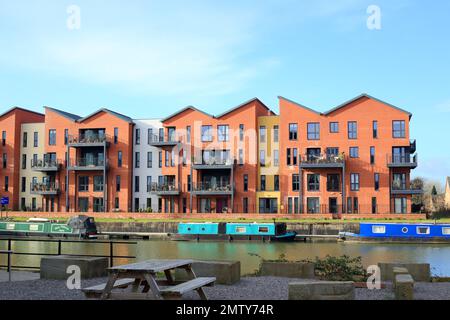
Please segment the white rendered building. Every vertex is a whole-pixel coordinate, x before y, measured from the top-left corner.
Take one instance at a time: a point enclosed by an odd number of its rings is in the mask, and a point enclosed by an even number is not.
[[[133,211],[137,211],[152,212],[159,212],[161,205],[159,198],[156,194],[151,193],[151,187],[157,182],[162,173],[159,160],[161,149],[150,145],[149,143],[154,136],[158,134],[162,124],[158,119],[144,119],[140,120],[132,120],[135,124],[134,130],[133,161]]]

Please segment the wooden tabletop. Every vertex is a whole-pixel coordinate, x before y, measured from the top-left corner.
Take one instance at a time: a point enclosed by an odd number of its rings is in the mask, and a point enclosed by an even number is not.
[[[180,260],[165,260],[154,259],[150,260],[124,265],[114,267],[107,269],[113,272],[124,271],[139,271],[153,273],[159,272],[176,268],[191,264],[193,263],[193,260],[186,259]]]

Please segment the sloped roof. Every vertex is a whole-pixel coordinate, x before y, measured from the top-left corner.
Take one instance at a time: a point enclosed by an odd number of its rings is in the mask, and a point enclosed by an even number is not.
[[[16,110],[20,110],[26,112],[33,113],[41,116],[45,116],[44,114],[30,110],[16,106],[11,108],[5,112],[1,114],[0,113],[0,118],[1,118],[6,115]]]
[[[105,112],[110,114],[123,120],[130,123],[133,123],[133,120],[129,117],[127,116],[105,108],[102,108],[85,117],[78,119],[77,122],[82,122],[96,115],[101,112]]]
[[[70,120],[75,122],[76,121],[80,119],[81,117],[77,115],[70,113],[57,109],[46,106],[45,109],[48,109]]]
[[[267,110],[272,112],[273,113],[270,108],[265,105],[261,100],[255,97],[256,98],[253,98],[230,109],[219,115],[215,116],[215,118],[221,118],[221,117],[234,111],[251,103],[252,102],[257,101],[263,105]]]
[[[192,106],[187,106],[176,112],[161,120],[161,122],[164,122],[184,112],[188,110],[196,111],[204,114],[207,116],[214,118],[214,116],[203,111],[199,109]]]
[[[322,115],[323,114],[311,108],[305,106],[299,103],[289,99],[282,96],[278,96],[279,99],[282,99],[296,105],[297,106],[312,112],[318,114],[318,115]]]

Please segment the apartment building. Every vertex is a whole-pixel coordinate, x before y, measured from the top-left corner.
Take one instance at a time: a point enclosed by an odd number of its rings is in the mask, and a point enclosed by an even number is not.
[[[133,170],[133,211],[158,212],[162,210],[161,198],[157,196],[158,187],[158,183],[162,178],[162,168],[159,166],[160,148],[153,146],[153,137],[159,134],[163,127],[160,120],[150,119],[145,120],[132,120],[135,124],[134,131],[134,142],[133,153],[134,157]],[[170,184],[170,189],[174,186]]]
[[[415,141],[410,141],[409,124],[411,113],[368,95],[363,94],[326,112],[319,112],[283,97],[279,97],[280,111],[280,160],[282,164],[280,168],[282,201],[287,213],[411,213],[411,195],[421,192],[410,187],[410,171],[417,166],[417,158]]]
[[[152,145],[160,149],[158,161],[159,165],[162,169],[162,176],[158,183],[156,193],[161,199],[161,211],[169,213],[207,213],[256,212],[256,200],[258,169],[257,162],[258,142],[256,131],[259,116],[273,115],[272,111],[259,100],[255,98],[216,116],[208,114],[194,107],[187,107],[172,115],[162,120],[163,128],[153,139]]]
[[[21,126],[21,136],[20,155],[21,159],[20,170],[20,210],[27,211],[39,211],[45,209],[45,205],[43,195],[52,191],[56,186],[52,185],[46,180],[46,176],[40,168],[44,169],[50,165],[48,162],[39,162],[38,159],[42,159],[44,154],[44,142],[45,122],[37,123],[23,123]]]
[[[20,210],[20,182],[21,154],[21,135],[22,124],[31,123],[37,123],[44,122],[44,115],[36,112],[30,111],[19,107],[15,107],[0,115],[0,124],[1,138],[0,151],[2,163],[0,167],[0,193],[1,197],[8,197],[9,203],[6,207],[13,210]]]

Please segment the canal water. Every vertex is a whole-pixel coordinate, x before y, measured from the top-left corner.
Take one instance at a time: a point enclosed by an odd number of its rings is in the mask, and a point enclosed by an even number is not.
[[[450,276],[450,245],[444,244],[380,244],[333,242],[327,242],[305,243],[301,242],[291,243],[234,242],[201,242],[175,241],[149,241],[139,240],[136,244],[118,244],[114,246],[114,255],[136,256],[138,261],[149,259],[174,259],[178,258],[230,260],[241,260],[241,271],[243,275],[253,273],[258,267],[260,261],[258,257],[251,254],[256,254],[266,259],[277,259],[282,253],[290,260],[314,259],[316,256],[321,257],[328,255],[336,256],[347,255],[353,257],[362,256],[362,263],[366,266],[382,262],[422,262],[431,263],[432,275],[443,276]],[[62,253],[87,254],[96,254],[109,255],[109,245],[96,243],[64,243],[62,247]],[[18,252],[57,253],[57,243],[33,242],[14,242],[12,250]],[[34,256],[17,255],[13,257],[13,265],[29,265],[38,266],[41,258]],[[123,259],[115,259],[115,264],[122,264],[135,261]],[[6,250],[6,241],[0,241],[0,250]],[[0,264],[6,264],[6,257],[0,254]]]

